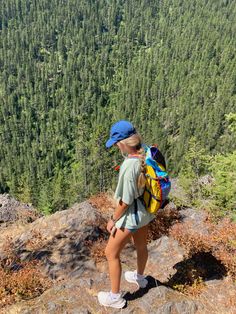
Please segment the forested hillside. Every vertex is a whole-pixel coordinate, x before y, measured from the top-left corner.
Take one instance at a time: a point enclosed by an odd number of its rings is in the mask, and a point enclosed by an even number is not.
[[[117,177],[112,166],[120,162],[120,156],[112,149],[107,153],[105,146],[111,124],[118,119],[126,119],[132,121],[148,143],[158,143],[167,158],[169,170],[173,177],[180,171],[190,139],[193,135],[208,154],[232,153],[236,146],[235,141],[228,129],[225,114],[236,111],[236,2],[225,0],[174,0],[127,0],[86,0],[5,0],[0,2],[0,192],[9,192],[26,202],[31,202],[42,210],[48,212],[63,208],[93,193],[105,190],[113,185]]]

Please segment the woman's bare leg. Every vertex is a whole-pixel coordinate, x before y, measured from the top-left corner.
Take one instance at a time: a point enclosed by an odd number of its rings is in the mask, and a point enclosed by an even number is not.
[[[135,233],[133,233],[131,238],[134,245],[136,249],[137,253],[137,273],[141,275],[143,275],[147,261],[148,257],[147,242],[148,229],[148,225],[146,225],[137,230]]]
[[[114,293],[119,293],[120,289],[121,269],[120,257],[120,253],[122,249],[129,240],[131,236],[131,232],[129,230],[125,229],[121,229],[117,228],[114,238],[111,234],[110,236],[105,250],[105,254],[108,261],[109,270],[111,285],[111,291]]]

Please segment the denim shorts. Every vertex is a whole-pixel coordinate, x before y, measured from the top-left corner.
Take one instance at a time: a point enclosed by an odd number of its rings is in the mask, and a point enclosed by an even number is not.
[[[131,232],[133,233],[139,229],[137,228],[125,228],[127,229]]]

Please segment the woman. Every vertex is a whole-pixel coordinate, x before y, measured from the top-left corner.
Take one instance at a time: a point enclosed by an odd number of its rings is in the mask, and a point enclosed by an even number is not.
[[[142,202],[138,197],[143,194],[146,179],[145,174],[145,154],[142,145],[142,141],[140,136],[134,127],[129,121],[121,120],[112,125],[110,133],[110,138],[106,143],[107,148],[114,146],[118,147],[124,158],[124,160],[120,168],[119,177],[114,197],[117,205],[115,210],[111,218],[107,224],[107,230],[111,233],[105,250],[105,254],[108,262],[111,285],[111,289],[108,293],[102,291],[98,293],[98,300],[101,305],[117,308],[121,308],[125,305],[126,301],[122,296],[120,289],[121,272],[120,253],[123,248],[131,238],[137,252],[137,269],[133,271],[129,271],[125,272],[125,279],[129,282],[135,283],[142,288],[146,287],[148,282],[144,275],[144,272],[148,256],[147,245],[147,241],[148,225],[150,221],[154,219],[155,215],[147,212]]]

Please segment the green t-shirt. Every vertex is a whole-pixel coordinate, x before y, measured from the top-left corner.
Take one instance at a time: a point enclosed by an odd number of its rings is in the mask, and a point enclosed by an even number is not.
[[[137,181],[140,173],[141,167],[139,158],[132,157],[130,158],[125,158],[120,168],[118,182],[115,192],[114,197],[118,204],[120,199],[125,203],[129,205],[127,209],[124,213],[115,224],[117,228],[125,227],[126,228],[139,228],[147,224],[156,217],[155,215],[148,212],[145,208],[141,201],[137,198],[137,214],[135,215],[134,199],[138,197],[143,194],[144,188],[139,189],[137,185]]]

